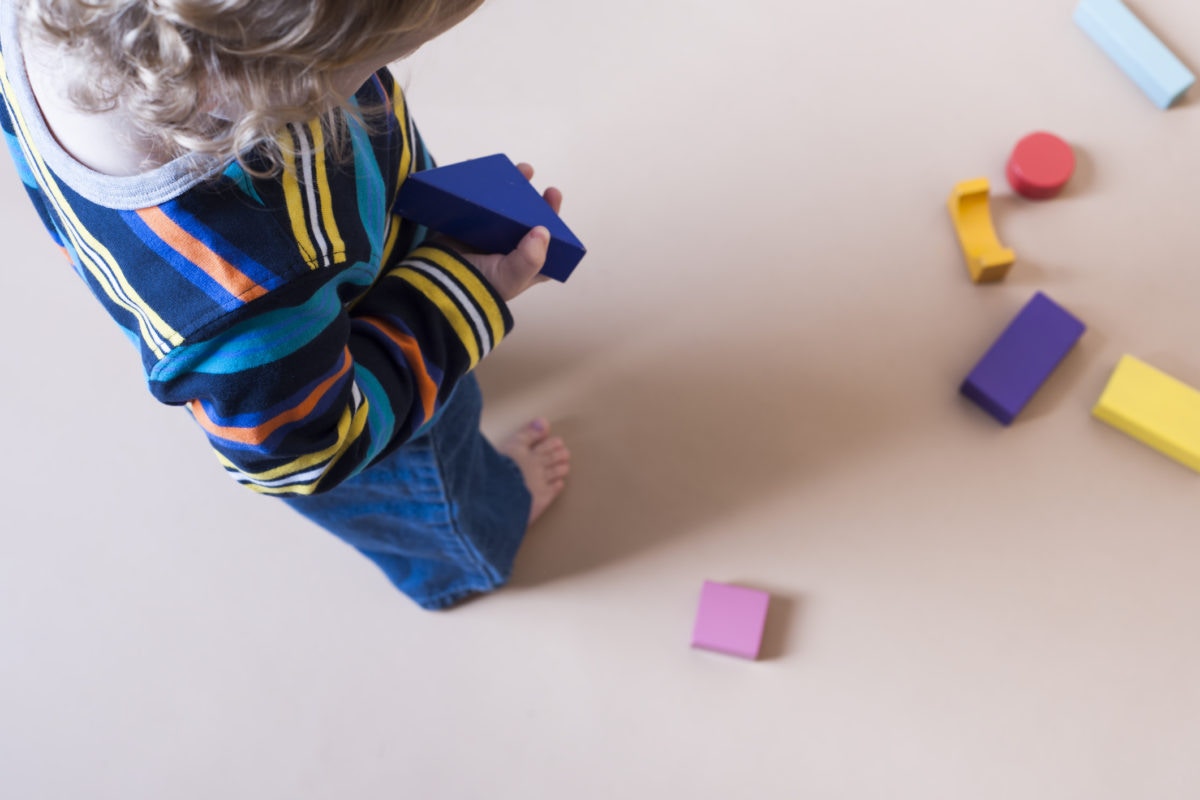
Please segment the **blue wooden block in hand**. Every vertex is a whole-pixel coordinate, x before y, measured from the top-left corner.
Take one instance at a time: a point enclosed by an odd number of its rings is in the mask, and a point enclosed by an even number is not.
[[[413,173],[402,183],[395,205],[396,213],[485,253],[510,253],[530,230],[539,225],[546,227],[551,235],[545,266],[540,273],[557,280],[565,282],[587,250],[507,156],[499,154]]]
[[[961,386],[961,392],[1002,423],[1010,424],[1065,357],[1086,330],[1083,323],[1039,291],[1018,314],[974,368]]]

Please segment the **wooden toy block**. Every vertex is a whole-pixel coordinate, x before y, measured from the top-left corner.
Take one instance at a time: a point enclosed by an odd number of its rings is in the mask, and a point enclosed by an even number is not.
[[[394,207],[396,213],[485,253],[510,253],[528,232],[538,225],[545,226],[552,234],[545,265],[541,273],[559,281],[566,281],[587,250],[506,155],[499,154],[414,173],[402,183]]]
[[[1127,354],[1119,362],[1092,413],[1097,418],[1196,471],[1200,472],[1200,392],[1184,383]]]
[[[971,278],[976,283],[1000,281],[1006,276],[1015,259],[1015,253],[1001,245],[992,222],[989,200],[990,185],[986,177],[960,182],[955,187],[948,201],[948,208],[963,251]]]
[[[1166,109],[1175,103],[1194,83],[1195,77],[1180,60],[1119,0],[1081,0],[1074,11],[1075,22],[1142,90],[1159,108]]]
[[[1084,324],[1039,291],[1017,315],[974,368],[960,387],[961,393],[976,403],[1005,426],[1010,424],[1054,371],[1086,330]]]
[[[770,599],[767,593],[747,588],[709,581],[704,581],[692,638],[692,646],[753,660],[758,658]]]
[[[1075,168],[1075,156],[1069,144],[1055,135],[1044,132],[1035,132],[1021,139],[1015,147],[1006,167],[1006,175],[1011,186],[1019,194],[1030,199],[1049,199],[1059,194],[1071,177]]]

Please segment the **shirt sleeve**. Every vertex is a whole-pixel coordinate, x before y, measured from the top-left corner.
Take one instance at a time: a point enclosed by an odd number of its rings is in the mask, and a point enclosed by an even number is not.
[[[382,271],[369,290],[352,303],[343,300],[361,268],[316,271],[274,294],[269,310],[246,314],[243,318],[168,354],[150,373],[150,390],[161,402],[186,405],[208,437],[222,465],[235,480],[262,494],[305,495],[326,491],[409,440],[439,410],[457,382],[502,340],[512,327],[510,311],[480,273],[448,245],[425,244]]]

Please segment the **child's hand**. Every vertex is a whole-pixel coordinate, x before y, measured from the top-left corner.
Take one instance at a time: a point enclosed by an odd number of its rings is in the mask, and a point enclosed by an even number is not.
[[[545,227],[539,226],[529,232],[510,254],[475,254],[461,251],[464,258],[479,270],[498,293],[507,303],[532,285],[549,279],[538,274],[544,265],[550,240],[550,233]],[[559,212],[562,201],[562,194],[558,189],[550,187],[542,195],[555,213]],[[533,166],[522,162],[518,167],[526,179],[531,179],[534,173]]]

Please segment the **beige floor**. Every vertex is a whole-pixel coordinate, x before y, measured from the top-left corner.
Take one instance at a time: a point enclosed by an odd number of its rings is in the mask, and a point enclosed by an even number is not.
[[[367,562],[279,507],[228,484],[188,419],[147,397],[131,352],[42,235],[4,160],[0,410],[6,425],[0,553],[0,796],[14,800],[390,800],[394,798],[794,798],[1175,800],[1200,793],[1200,478],[1088,417],[1113,365],[1127,351],[1199,386],[1200,99],[1161,113],[1071,24],[1069,0],[816,3],[694,0],[493,0],[474,18],[400,68],[426,135],[443,163],[499,151],[531,161],[568,195],[563,214],[592,250],[569,285],[542,287],[517,302],[518,332],[483,368],[492,433],[545,411],[574,446],[575,481],[522,553],[513,589],[445,615],[424,614],[395,595]],[[1011,316],[1039,288],[1077,313],[1091,330],[1016,425],[1004,430],[956,395],[957,383]],[[688,636],[702,580],[740,581],[775,595],[765,661],[750,663],[689,650]],[[1006,284],[982,288],[968,283],[943,205],[952,184],[978,175],[992,178],[998,229],[1020,258]],[[1009,196],[1002,167],[1015,140],[1030,130],[1052,129],[1077,146],[1081,168],[1065,197],[1038,205]],[[1138,0],[1134,7],[1200,69],[1200,5],[1182,0]]]

